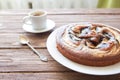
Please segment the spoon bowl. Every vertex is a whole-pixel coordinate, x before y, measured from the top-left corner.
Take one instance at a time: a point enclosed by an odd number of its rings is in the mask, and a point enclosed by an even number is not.
[[[19,39],[21,44],[25,44],[29,43],[29,39],[26,37],[22,35],[20,35]]]

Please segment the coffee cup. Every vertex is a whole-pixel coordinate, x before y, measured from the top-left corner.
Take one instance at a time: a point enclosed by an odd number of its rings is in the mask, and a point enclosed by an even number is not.
[[[29,25],[31,25],[34,31],[35,30],[40,30],[46,28],[47,16],[47,12],[43,10],[35,10],[37,11],[33,11],[29,13],[28,14],[28,15],[23,18],[23,23]]]

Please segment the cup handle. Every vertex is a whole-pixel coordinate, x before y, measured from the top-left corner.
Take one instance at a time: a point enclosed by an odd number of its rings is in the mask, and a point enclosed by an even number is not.
[[[29,20],[30,22],[30,16],[25,16],[23,19],[23,23],[26,24],[31,25],[33,23],[28,23]]]

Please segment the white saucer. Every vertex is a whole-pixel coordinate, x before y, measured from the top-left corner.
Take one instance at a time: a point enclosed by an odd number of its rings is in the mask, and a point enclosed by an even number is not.
[[[47,21],[46,28],[45,28],[41,30],[34,30],[32,27],[32,25],[24,24],[23,25],[23,29],[28,32],[33,33],[41,33],[46,32],[54,28],[55,26],[55,22],[49,19],[47,19]]]

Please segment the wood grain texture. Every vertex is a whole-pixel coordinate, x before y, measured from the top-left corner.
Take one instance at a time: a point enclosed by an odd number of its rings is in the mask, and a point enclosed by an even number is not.
[[[23,71],[28,72],[26,71],[31,72],[29,71],[34,72],[48,72],[52,71],[50,72],[66,71],[72,71],[64,67],[58,63],[51,57],[46,49],[37,49],[38,51],[42,53],[48,57],[48,62],[42,62],[36,54],[34,54],[29,48],[27,49],[0,49],[0,72],[25,72]]]
[[[54,72],[50,73],[52,72],[49,72],[45,73],[0,73],[0,79],[3,80],[107,80],[105,79],[112,80],[120,80],[120,76],[119,75],[105,76],[94,76],[83,74],[78,73],[74,72],[60,72],[56,73]]]
[[[48,14],[55,15],[60,14],[60,15],[64,14],[68,15],[72,14],[76,14],[85,15],[83,14],[87,15],[89,14],[93,15],[97,14],[95,15],[101,14],[108,15],[112,15],[116,14],[116,15],[120,14],[120,10],[118,9],[84,9],[80,8],[82,9],[46,9],[47,12],[48,10]],[[18,15],[22,15],[27,13],[34,10],[29,9],[28,10],[24,9],[23,9],[21,10],[7,10],[7,11],[5,10],[1,10],[0,13],[3,15],[15,15],[13,14]]]
[[[98,76],[88,75],[80,73],[75,72],[65,67],[58,63],[52,58],[47,50],[46,46],[46,42],[48,37],[55,29],[67,24],[71,23],[80,22],[94,22],[107,24],[117,28],[120,29],[120,9],[69,9],[71,10],[65,9],[55,9],[51,10],[45,10],[48,11],[48,18],[56,22],[56,26],[53,30],[43,33],[39,34],[35,34],[26,32],[22,29],[23,22],[22,21],[23,17],[27,15],[28,11],[29,12],[33,10],[1,10],[0,13],[0,80],[107,80],[105,79],[114,80],[120,80],[120,74],[107,76]],[[44,54],[48,57],[48,61],[47,63],[43,62],[41,62],[37,55],[32,52],[29,48],[29,47],[25,45],[21,45],[19,42],[19,35],[24,35],[28,37],[30,41],[32,46],[33,46],[40,52]]]

